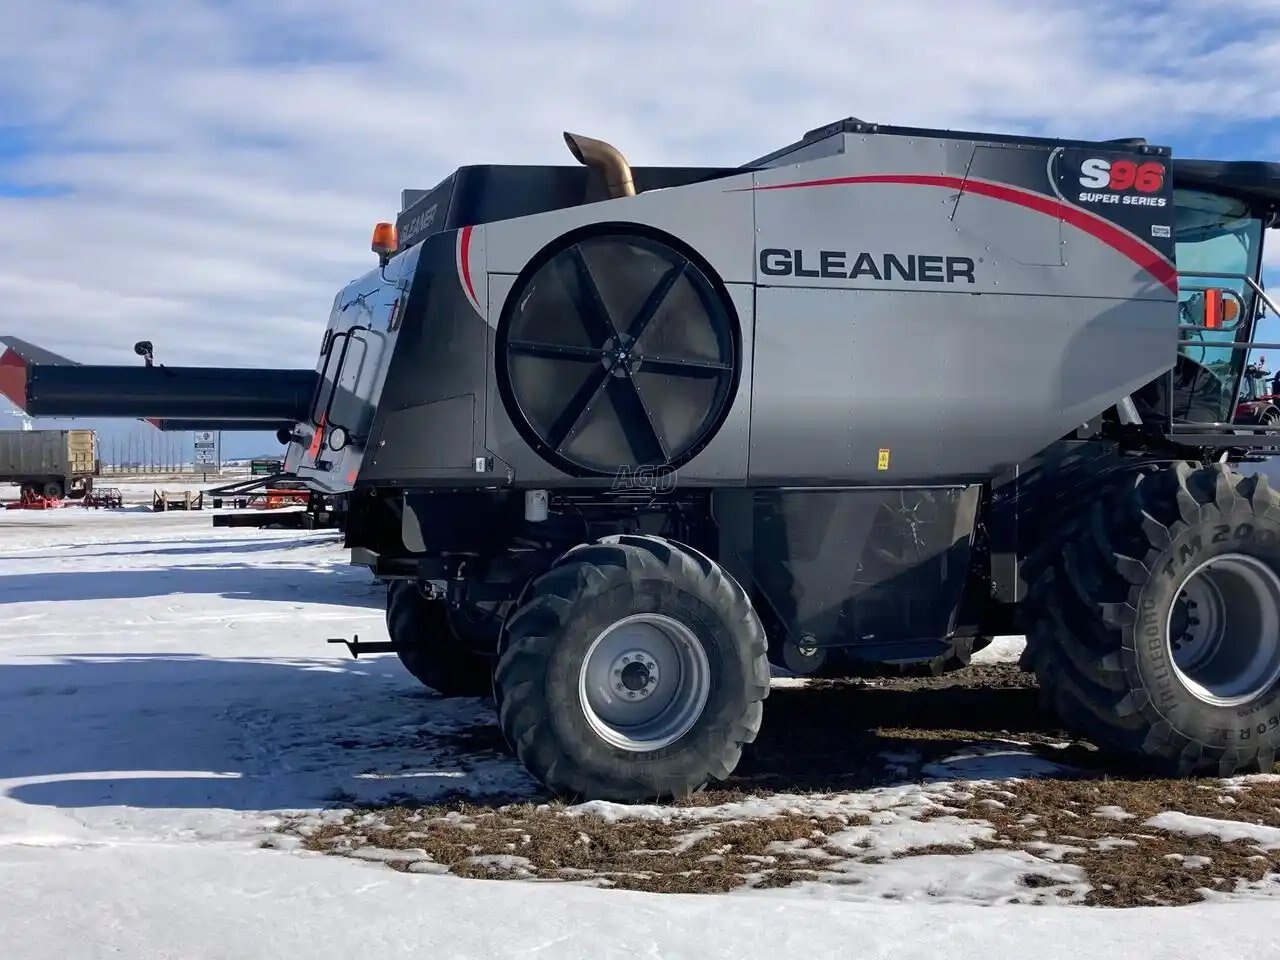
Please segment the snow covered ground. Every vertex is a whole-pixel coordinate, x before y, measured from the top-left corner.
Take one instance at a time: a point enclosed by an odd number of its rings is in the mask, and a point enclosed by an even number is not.
[[[1049,832],[1037,852],[1021,841],[991,846],[1019,829],[1011,816],[1018,779],[1063,774],[1082,754],[1022,740],[958,742],[941,755],[906,746],[880,760],[901,767],[900,783],[830,791],[754,789],[746,779],[722,802],[680,810],[595,804],[564,810],[548,807],[518,765],[485,739],[493,718],[482,700],[444,701],[421,689],[389,655],[352,659],[327,637],[382,636],[382,590],[348,561],[333,533],[213,529],[209,512],[158,514],[136,507],[122,511],[0,512],[0,957],[534,957],[761,957],[788,954],[917,957],[1035,954],[1044,958],[1086,956],[1092,943],[1109,957],[1183,957],[1197,950],[1261,956],[1274,949],[1275,882],[1263,882],[1187,907],[1104,910],[1077,905],[1089,879],[1064,848],[1123,846],[1133,834],[1185,835],[1188,844],[1233,839],[1247,855],[1276,861],[1277,828],[1174,810],[1140,818],[1108,795],[1074,841]],[[758,822],[773,824],[754,863],[762,874],[785,861],[796,882],[698,895],[601,888],[607,877],[550,872],[536,851],[501,852],[491,839],[459,853],[469,869],[456,869],[398,835],[399,859],[375,843],[391,815],[347,810],[397,797],[422,829],[485,833],[487,818],[524,816],[539,844],[572,819],[589,840],[607,828],[649,831],[658,860],[684,852],[732,859],[731,840]],[[1245,782],[1214,787],[1213,803],[1234,805],[1250,788]],[[472,805],[448,822],[425,822],[461,797]],[[148,503],[152,485],[122,483],[132,504]],[[1025,904],[1045,889],[1067,891],[1039,909]],[[1016,642],[986,652],[990,661],[1016,654]],[[515,815],[498,805],[523,798],[531,800]],[[469,879],[495,871],[518,881]],[[1033,890],[1018,882],[1029,873],[1043,878]]]

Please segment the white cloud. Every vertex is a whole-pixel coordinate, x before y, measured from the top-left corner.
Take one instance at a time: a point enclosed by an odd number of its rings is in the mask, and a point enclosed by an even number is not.
[[[0,199],[0,331],[19,333],[79,359],[134,363],[133,340],[150,337],[166,363],[309,364],[336,288],[371,266],[367,232],[375,220],[394,216],[401,187],[428,187],[461,163],[570,161],[559,135],[565,128],[611,139],[637,163],[739,163],[788,142],[809,128],[852,113],[884,122],[1097,136],[1187,137],[1280,117],[1280,12],[1267,0],[1139,2],[1120,12],[1107,0],[1051,5],[1014,0],[777,3],[761,0],[605,3],[571,0],[518,4],[449,0],[368,8],[338,0],[93,2],[12,5],[0,41],[0,126],[16,126],[43,148],[6,168],[0,149],[0,179],[67,188],[65,196]]]

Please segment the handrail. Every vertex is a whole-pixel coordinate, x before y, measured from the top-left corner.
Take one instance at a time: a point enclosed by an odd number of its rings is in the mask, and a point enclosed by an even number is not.
[[[1280,343],[1272,342],[1249,341],[1245,342],[1230,341],[1218,342],[1210,342],[1199,339],[1181,339],[1177,341],[1177,345],[1203,346],[1213,349],[1228,349],[1232,350],[1251,349],[1280,350]],[[1204,329],[1206,328],[1194,327],[1191,329]]]
[[[344,356],[335,375],[334,385],[325,415],[325,422],[329,429],[331,436],[335,428],[341,428],[347,435],[349,440],[356,440],[356,434],[353,428],[341,423],[336,422],[331,415],[331,409],[339,389],[341,378],[345,372],[347,361],[344,347]],[[358,341],[364,348],[364,353],[361,364],[367,361],[369,353],[369,342],[362,338]],[[353,334],[358,330],[369,332],[375,332],[371,326],[355,326],[350,329],[349,333]],[[353,390],[358,387],[361,371],[357,369]],[[356,341],[353,335],[349,338],[347,346]]]
[[[318,427],[320,422],[316,415],[316,411],[325,382],[325,378],[332,358],[334,343],[342,333],[326,329],[322,351],[323,363],[319,372],[314,390],[307,409],[311,425]]]
[[[1240,424],[1229,422],[1208,422],[1186,421],[1174,424],[1172,430],[1176,433],[1185,433],[1208,432],[1216,430],[1228,430],[1248,433],[1265,434],[1270,433],[1275,435],[1280,443],[1280,428],[1276,425]]]
[[[329,416],[338,391],[339,383],[345,366],[347,355],[351,345],[354,332],[361,330],[371,330],[370,326],[357,324],[341,332],[345,339],[329,396],[321,421],[326,424],[330,424]]]
[[[325,422],[325,415],[317,413],[320,398],[324,389],[330,361],[333,355],[333,347],[340,338],[344,341],[344,347],[349,338],[349,330],[333,332],[329,345],[330,350],[326,357],[321,372],[316,392],[310,412],[312,424],[318,427]],[[330,402],[336,386],[338,373],[336,374],[330,392]],[[342,370],[339,364],[338,371]]]

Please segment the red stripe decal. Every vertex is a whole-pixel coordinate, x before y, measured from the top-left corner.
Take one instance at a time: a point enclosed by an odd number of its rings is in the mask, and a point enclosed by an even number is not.
[[[4,353],[0,355],[0,393],[10,401],[22,412],[26,412],[28,397],[28,365],[16,351],[6,348]]]
[[[317,460],[319,451],[324,437],[326,418],[324,414],[322,414],[317,424],[317,426],[306,454],[313,462]]]
[[[472,280],[469,262],[469,249],[473,226],[465,226],[460,230],[459,241],[460,246],[459,258],[461,274],[464,286],[473,304],[478,305],[478,299],[475,292]]]
[[[1056,217],[1089,234],[1122,254],[1146,271],[1167,288],[1176,293],[1178,289],[1176,267],[1158,251],[1131,233],[1088,211],[1035,192],[991,181],[943,175],[885,174],[841,177],[745,188],[756,192],[785,189],[842,185],[890,184],[939,187],[983,196],[1019,205],[1037,212]]]

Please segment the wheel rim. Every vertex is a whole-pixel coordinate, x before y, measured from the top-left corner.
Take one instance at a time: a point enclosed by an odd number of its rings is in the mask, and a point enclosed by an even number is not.
[[[611,745],[632,752],[652,751],[670,745],[691,730],[706,705],[710,690],[710,666],[704,647],[688,627],[665,615],[647,613],[631,615],[611,625],[594,640],[585,657],[578,677],[581,708],[594,732]]]
[[[1241,554],[1224,554],[1201,563],[1184,579],[1168,618],[1167,639],[1176,675],[1188,690],[1202,702],[1218,706],[1235,706],[1249,702],[1270,690],[1280,679],[1280,574],[1259,559]]]

